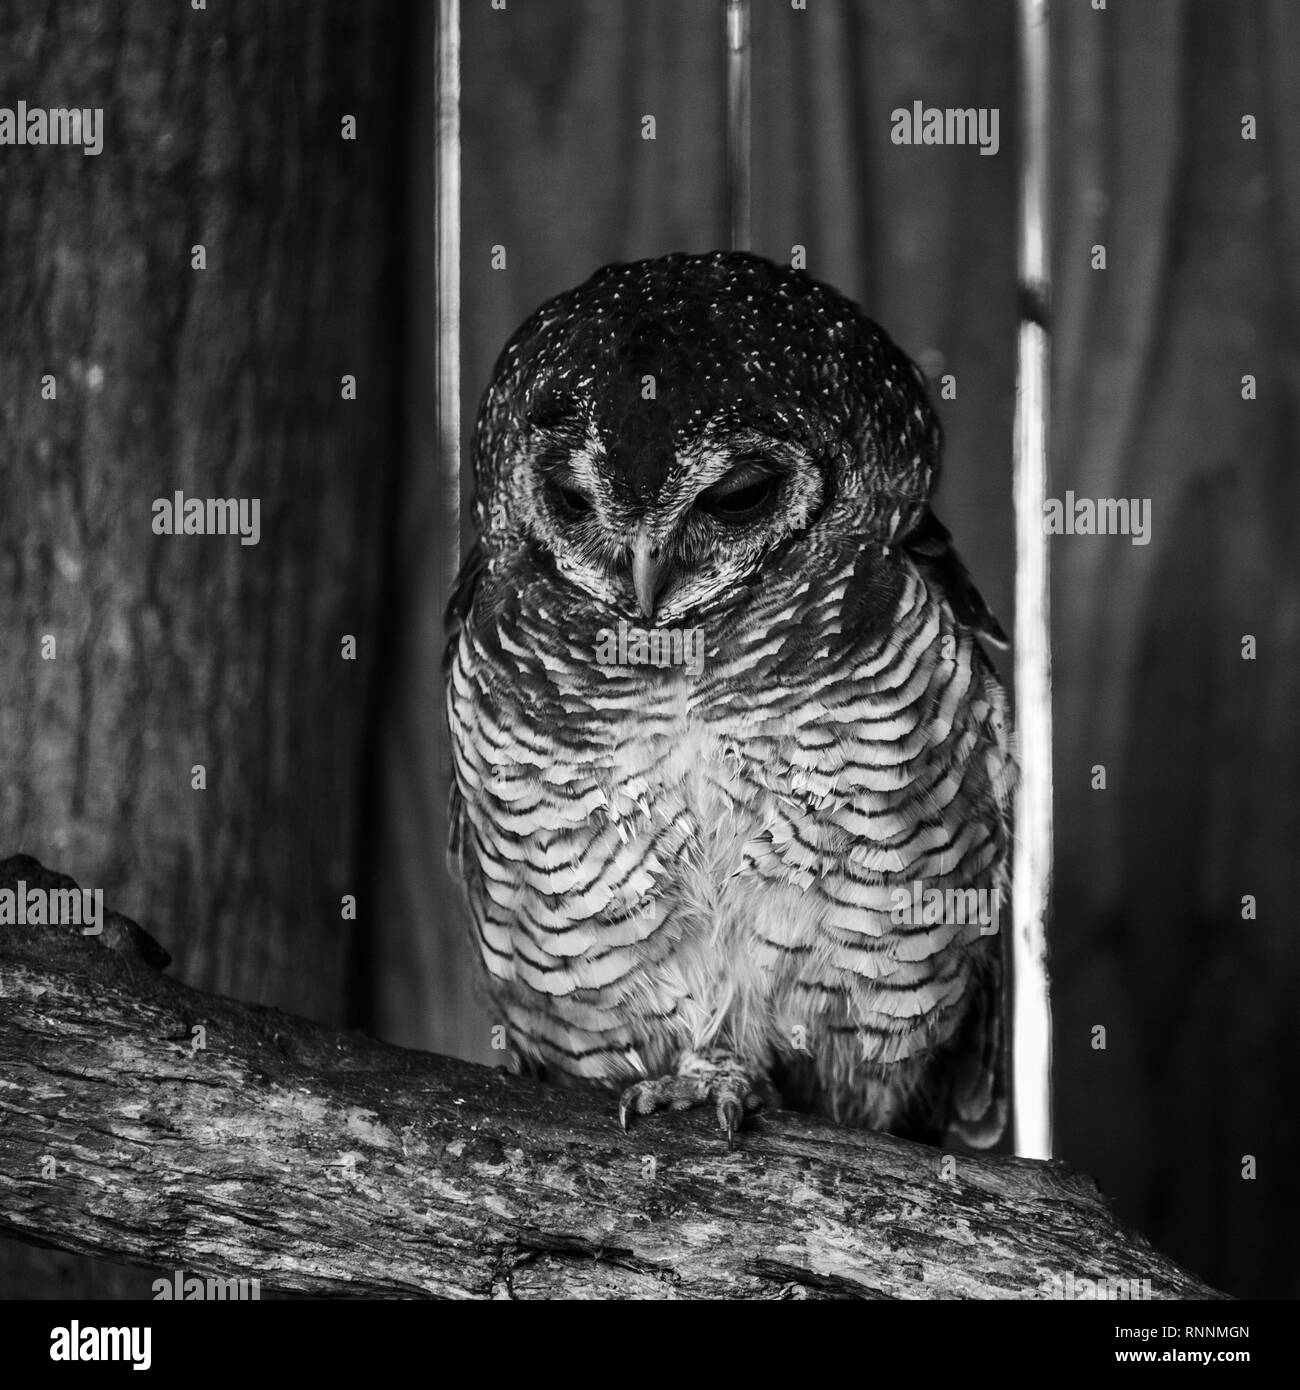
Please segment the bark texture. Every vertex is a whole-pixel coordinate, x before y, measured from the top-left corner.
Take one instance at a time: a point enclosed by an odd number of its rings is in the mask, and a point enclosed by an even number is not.
[[[612,1096],[559,1091],[482,1066],[406,1050],[188,988],[158,973],[166,953],[131,921],[111,914],[101,935],[87,938],[74,927],[5,927],[0,944],[0,1227],[66,1249],[200,1274],[259,1278],[264,1288],[308,1293],[461,1298],[1045,1298],[1072,1280],[1149,1280],[1151,1297],[1215,1297],[1215,1293],[1116,1222],[1092,1183],[1058,1164],[959,1156],[782,1112],[754,1117],[731,1152],[707,1113],[652,1116],[621,1133]],[[0,886],[69,886],[28,858],[0,864]]]

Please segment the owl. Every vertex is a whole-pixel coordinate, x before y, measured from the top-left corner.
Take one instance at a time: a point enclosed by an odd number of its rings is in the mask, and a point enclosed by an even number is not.
[[[708,1104],[730,1140],[750,1110],[774,1104],[935,1143],[993,1144],[1005,1125],[1002,972],[1014,764],[1006,696],[981,642],[1005,640],[931,507],[942,438],[919,371],[874,322],[828,285],[752,254],[717,252],[610,265],[533,313],[502,350],[477,418],[473,448],[476,534],[447,613],[446,694],[453,763],[450,860],[463,885],[487,994],[519,1066],[554,1082],[609,1089],[621,1119]]]

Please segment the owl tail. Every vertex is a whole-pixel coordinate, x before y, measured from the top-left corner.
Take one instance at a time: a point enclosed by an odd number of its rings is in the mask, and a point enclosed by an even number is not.
[[[947,1137],[978,1149],[990,1148],[1000,1140],[1007,1125],[1008,1109],[1006,1080],[1007,1070],[1003,1008],[1001,942],[999,937],[989,954],[990,965],[953,1046],[954,1063]]]

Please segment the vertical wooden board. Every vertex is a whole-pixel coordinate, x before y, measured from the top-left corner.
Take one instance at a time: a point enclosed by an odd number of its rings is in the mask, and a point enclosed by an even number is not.
[[[1056,7],[1056,361],[1053,495],[1151,499],[1151,543],[1134,547],[1125,536],[1065,536],[1053,540],[1057,745],[1057,890],[1053,928],[1063,1157],[1095,1172],[1126,1218],[1208,1280],[1241,1295],[1287,1296],[1300,1290],[1296,1254],[1277,1240],[1278,1214],[1295,1208],[1300,1132],[1290,1099],[1296,1093],[1300,959],[1290,909],[1295,847],[1300,840],[1300,669],[1300,566],[1294,544],[1298,407],[1295,130],[1300,126],[1296,17],[1284,3],[1234,7],[1173,3],[1093,10],[1083,1]],[[1241,117],[1259,117],[1259,139],[1241,139]],[[1242,400],[1242,375],[1258,377],[1258,400]],[[1242,895],[1258,898],[1258,920],[1242,920]],[[1242,661],[1243,635],[1258,638],[1258,660]],[[1091,790],[1093,765],[1107,767],[1107,790]],[[1092,246],[1106,245],[1106,270],[1091,269]],[[1094,1026],[1107,1027],[1106,1052],[1091,1047]],[[1258,1161],[1256,1180],[1241,1177],[1246,1154]]]
[[[494,362],[510,334],[543,300],[579,283],[606,262],[718,247],[724,239],[724,50],[721,6],[685,0],[650,5],[632,0],[550,0],[545,5],[512,0],[505,10],[492,10],[488,0],[462,0],[462,486],[468,546],[472,424]],[[490,1047],[491,1021],[478,1003],[477,974],[459,892],[445,870],[446,804],[450,775],[439,664],[442,652],[441,611],[447,595],[427,565],[399,620],[404,667],[395,675],[395,714],[383,757],[387,806],[374,869],[384,937],[374,1000],[379,1031],[396,1041],[484,1061],[500,1060]],[[399,510],[408,531],[424,517],[423,545],[446,546],[446,533],[436,525],[436,496],[449,461],[435,459],[427,395],[414,424]],[[420,41],[417,89],[431,81],[432,42]],[[642,117],[655,116],[656,140],[642,140]],[[505,270],[491,268],[494,246],[505,247]],[[426,295],[419,296],[416,313],[432,313]]]
[[[455,460],[443,446],[444,422],[440,417],[437,211],[440,158],[438,131],[440,25],[447,21],[446,7],[432,1],[414,7],[407,58],[410,65],[410,136],[406,150],[404,371],[403,434],[391,539],[393,582],[387,629],[387,679],[377,708],[373,809],[365,888],[370,928],[362,961],[363,1022],[376,1035],[400,1045],[455,1051],[449,1039],[481,1033],[462,937],[439,927],[455,899],[444,865],[447,830],[445,720],[440,671],[443,614],[455,572],[459,504]]]
[[[166,926],[179,973],[197,985],[330,1018],[342,1017],[346,933],[338,903],[351,881],[363,710],[372,664],[339,660],[343,632],[370,633],[379,597],[372,563],[390,443],[390,158],[401,114],[391,105],[395,7],[306,6],[273,14],[252,2],[223,15],[134,5],[113,37],[102,33],[95,6],[72,6],[55,36],[35,17],[5,40],[7,91],[64,90],[68,99],[106,107],[104,152],[93,158],[65,148],[11,150],[1,165],[3,449],[10,492],[26,500],[0,513],[6,587],[15,595],[13,617],[0,631],[8,692],[0,729],[7,775],[0,784],[6,840],[107,891],[119,908]],[[259,497],[261,539],[154,535],[152,503],[181,489],[187,497]],[[340,112],[354,107],[364,135],[355,147],[340,141]],[[340,400],[340,377],[351,369],[363,380],[358,402]],[[208,791],[191,791],[190,767],[208,764]],[[39,660],[43,633],[59,637],[57,661]],[[208,269],[191,270],[191,245],[207,246]],[[41,400],[42,373],[57,376],[57,400]]]
[[[602,264],[681,251],[705,251],[724,245],[724,37],[721,5],[690,0],[571,0],[492,11],[485,0],[468,0],[464,16],[464,97],[463,344],[465,465],[475,412],[497,355],[512,331],[546,298],[580,283]],[[493,246],[506,248],[506,270],[492,269]],[[656,139],[642,139],[644,117],[655,117]]]
[[[993,610],[1011,627],[1013,579],[1011,437],[1015,392],[1017,91],[1014,6],[1007,0],[975,5],[948,0],[903,5],[894,0],[818,0],[797,11],[785,0],[754,0],[754,249],[788,263],[794,244],[807,247],[809,272],[857,300],[924,369],[945,433],[945,471],[936,509],[949,527]],[[891,113],[920,99],[927,107],[997,108],[1000,144],[996,155],[981,155],[977,148],[893,144]],[[956,399],[941,399],[940,377],[956,377]]]
[[[0,852],[29,851],[154,930],[174,956],[173,972],[194,985],[337,1022],[348,1017],[353,924],[341,920],[341,895],[355,890],[364,723],[376,670],[381,524],[392,455],[393,191],[401,121],[399,4],[264,4],[244,0],[195,13],[188,5],[75,3],[7,11],[0,23],[0,90],[13,97],[104,108],[104,148],[97,157],[61,147],[6,147],[0,163],[0,449],[8,502],[0,511],[0,589],[8,595],[0,635]],[[260,500],[260,542],[244,547],[237,537],[155,535],[153,501],[185,496]],[[357,116],[359,140],[341,141],[342,113]],[[358,401],[341,400],[342,374],[358,376]],[[361,659],[341,660],[343,634],[356,635]],[[206,764],[207,790],[191,789],[193,764]],[[55,375],[57,398],[41,400],[42,374]],[[44,635],[57,639],[57,659],[40,659]],[[192,269],[193,245],[206,246],[207,269]]]

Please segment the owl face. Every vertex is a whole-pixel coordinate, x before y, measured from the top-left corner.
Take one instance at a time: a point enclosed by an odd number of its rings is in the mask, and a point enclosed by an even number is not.
[[[544,305],[516,334],[502,355],[480,413],[475,444],[478,518],[490,554],[528,547],[552,565],[559,580],[612,611],[648,623],[672,623],[734,600],[761,579],[775,552],[812,541],[819,526],[871,528],[876,520],[898,528],[929,492],[937,460],[938,434],[914,367],[854,305],[803,275],[743,253],[714,253],[606,267],[583,286]]]
[[[597,601],[648,623],[708,609],[713,602],[732,593],[758,573],[767,555],[785,540],[806,530],[822,509],[827,494],[824,476],[806,450],[786,439],[722,422],[675,441],[658,481],[640,497],[618,486],[617,451],[599,431],[595,401],[571,399],[566,406],[570,418],[532,426],[529,450],[512,476],[527,535],[550,556],[559,574]]]

